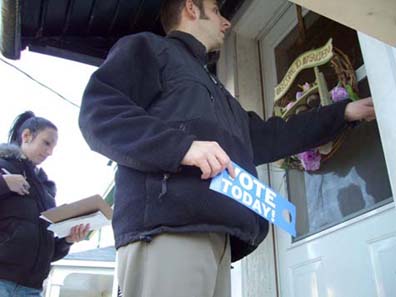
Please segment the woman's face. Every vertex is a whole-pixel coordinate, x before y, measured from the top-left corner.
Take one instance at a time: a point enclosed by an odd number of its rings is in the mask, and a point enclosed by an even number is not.
[[[58,134],[56,130],[52,128],[46,128],[42,130],[34,137],[33,136],[29,129],[25,129],[22,133],[22,142],[21,149],[24,154],[33,164],[38,165],[42,163],[48,156],[52,155],[53,150],[57,143],[58,138]]]

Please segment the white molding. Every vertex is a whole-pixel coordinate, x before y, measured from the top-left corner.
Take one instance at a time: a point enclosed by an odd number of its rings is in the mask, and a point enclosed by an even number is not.
[[[291,243],[290,247],[286,250],[291,250],[307,243],[318,239],[326,236],[330,234],[346,228],[364,221],[366,220],[390,211],[395,211],[395,207],[394,203],[388,203],[383,206],[373,209],[373,210],[344,222],[336,225],[318,233],[310,236],[304,239],[298,241],[294,243]]]
[[[393,197],[395,197],[396,185],[396,156],[395,152],[396,134],[396,49],[363,33],[359,32],[358,34],[372,96],[376,113],[379,130],[390,181]]]
[[[260,31],[257,35],[256,37],[258,40],[268,35],[269,33],[275,25],[286,13],[290,14],[290,12],[294,10],[294,14],[296,11],[295,7],[292,3],[288,2],[284,2],[275,12],[271,18]]]
[[[355,72],[356,74],[356,78],[358,82],[367,77],[367,74],[366,69],[364,63],[362,66],[358,68]]]
[[[259,36],[260,47],[262,54],[262,61],[263,77],[262,83],[264,87],[264,101],[266,114],[266,118],[269,118],[272,114],[273,105],[274,101],[274,89],[277,84],[276,79],[274,75],[277,71],[275,62],[275,58],[274,49],[279,42],[282,41],[297,24],[298,20],[296,15],[294,6],[289,6],[287,10],[282,14],[282,17],[285,21],[280,22],[276,29],[272,29],[275,24],[272,24],[271,30],[264,36]],[[280,19],[276,20],[279,21]]]
[[[283,12],[289,7],[293,5],[286,0],[253,0],[245,7],[242,15],[238,16],[233,24],[233,28],[235,32],[248,38],[253,39],[258,39],[261,32],[276,22],[281,16]]]

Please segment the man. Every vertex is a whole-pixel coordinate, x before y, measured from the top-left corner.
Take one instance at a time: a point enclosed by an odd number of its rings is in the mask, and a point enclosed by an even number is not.
[[[375,118],[372,104],[369,99],[352,103],[342,102],[291,118],[286,122],[277,117],[265,122],[254,113],[247,113],[214,76],[206,70],[207,53],[221,47],[225,33],[230,27],[230,22],[221,16],[215,0],[169,0],[163,3],[161,18],[167,37],[163,38],[150,33],[143,33],[122,38],[113,48],[103,65],[92,75],[84,94],[80,117],[80,126],[85,138],[93,150],[100,152],[118,163],[116,178],[115,207],[113,222],[118,259],[118,273],[121,290],[125,296],[164,297],[230,297],[230,262],[238,260],[252,252],[265,237],[268,231],[268,223],[247,208],[209,189],[210,179],[226,168],[233,177],[235,175],[231,160],[256,176],[255,166],[281,158],[327,142],[345,127],[348,121]]]

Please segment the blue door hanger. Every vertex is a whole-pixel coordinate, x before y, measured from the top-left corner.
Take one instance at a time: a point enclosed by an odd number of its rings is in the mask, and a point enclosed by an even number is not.
[[[261,182],[256,178],[234,163],[233,163],[236,175],[235,179],[232,179],[226,170],[225,170],[211,180],[210,189],[220,193],[238,202],[256,213],[265,219],[274,224],[295,237],[296,233],[295,223],[296,217],[296,207],[286,199]]]

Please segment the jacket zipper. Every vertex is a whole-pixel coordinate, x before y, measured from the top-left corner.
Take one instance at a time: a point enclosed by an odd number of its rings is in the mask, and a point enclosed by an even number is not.
[[[211,73],[210,72],[206,64],[202,66],[213,83],[218,87],[219,87],[221,92],[223,92],[224,97],[225,95],[225,100],[231,113],[233,118],[233,122],[235,122],[236,118],[236,116],[231,104],[230,99],[227,93],[225,92],[224,87],[221,82],[219,82],[217,78]],[[228,122],[228,126],[233,132],[235,128],[232,124],[229,118],[225,115],[226,121]],[[213,103],[214,99],[214,98],[212,94],[210,94],[210,98]]]
[[[34,199],[39,210],[41,209],[45,210],[43,203],[40,198],[42,197],[44,199],[45,192],[41,189],[41,185],[33,169],[31,173],[32,175],[32,187],[34,187],[36,191],[37,199]],[[44,240],[45,235],[41,227],[42,222],[40,220],[42,219],[38,218],[37,217],[38,235],[38,243],[37,252],[34,263],[33,264],[31,270],[33,274],[36,269],[37,265],[39,261],[40,256],[42,252],[43,238]]]
[[[203,67],[205,71],[208,75],[212,81],[215,85],[219,85],[219,83],[217,79],[218,78],[216,78],[212,75],[207,67],[206,63],[204,66],[203,64]]]
[[[163,198],[167,193],[168,188],[167,186],[167,182],[170,177],[170,174],[168,173],[164,173],[162,177],[161,186],[161,191],[158,197],[159,200],[162,200]],[[179,126],[179,130],[184,131],[186,130],[186,125],[185,123],[181,123]]]
[[[158,197],[159,200],[163,200],[161,199],[166,195],[167,191],[167,180],[169,179],[170,175],[169,173],[165,173],[164,175],[163,173],[163,176],[161,184],[161,191]]]

